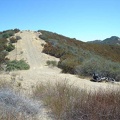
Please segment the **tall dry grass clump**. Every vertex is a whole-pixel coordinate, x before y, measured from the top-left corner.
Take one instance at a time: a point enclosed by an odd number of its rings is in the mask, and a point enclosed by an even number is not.
[[[30,98],[26,97],[22,95],[18,92],[14,90],[12,86],[7,81],[7,83],[3,81],[0,81],[0,120],[34,120],[38,117],[36,117],[39,111],[39,104]]]
[[[35,98],[36,97],[37,99],[41,99],[44,101],[45,105],[49,106],[55,116],[55,119],[58,120],[119,120],[120,118],[120,90],[113,91],[105,90],[90,92],[85,91],[87,90],[80,89],[68,84],[67,82],[61,83],[60,84],[59,82],[54,85],[49,84],[51,83],[43,84],[39,84],[35,89],[33,92]]]

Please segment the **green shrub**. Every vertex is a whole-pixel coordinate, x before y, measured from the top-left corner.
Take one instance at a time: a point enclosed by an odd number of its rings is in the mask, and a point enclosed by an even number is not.
[[[5,38],[9,38],[9,37],[14,35],[14,34],[20,30],[16,29],[14,30],[8,30],[1,32],[0,33],[0,67],[1,67],[1,63],[2,64],[6,61],[5,58],[6,54],[7,56],[7,52],[6,51],[10,52],[11,50],[15,49],[15,46],[10,43],[7,42],[9,41]],[[7,43],[8,43],[8,44],[7,45]],[[1,69],[1,68],[0,68],[0,69]]]
[[[8,38],[9,36],[9,34],[3,34],[2,37],[4,38]]]
[[[41,45],[43,48],[45,44],[43,43]]]
[[[59,58],[64,55],[66,51],[64,49],[60,49],[60,47],[58,46],[54,46],[50,43],[46,43],[48,44],[44,45],[44,48],[42,52],[43,52],[47,54],[49,54],[58,58]]]
[[[0,38],[8,38],[12,36],[15,36],[13,35],[21,30],[17,29],[11,30],[13,29],[9,30],[6,30],[0,33]]]
[[[15,49],[15,46],[10,43],[9,43],[6,48],[6,51],[10,52],[11,51]]]
[[[16,33],[20,32],[20,29],[16,28],[14,30],[15,34]]]
[[[16,60],[12,60],[14,61],[10,61],[7,63],[6,70],[7,71],[20,70],[27,70],[31,67],[23,60],[18,61]]]
[[[39,35],[39,39],[40,38],[44,40],[48,40],[47,39],[45,35]]]
[[[10,40],[11,43],[16,43],[17,41],[18,40],[14,37],[11,37]]]
[[[87,76],[90,76],[95,72],[102,76],[109,77],[111,77],[117,80],[118,81],[120,81],[119,77],[120,71],[120,64],[118,63],[103,59],[104,58],[97,57],[96,58],[92,58],[84,61],[81,65],[77,66],[75,70],[76,72],[76,74]]]
[[[58,63],[58,67],[62,69],[62,72],[67,73],[75,74],[73,73],[75,73],[74,70],[76,66],[80,64],[80,61],[75,60],[77,59],[71,58],[72,59],[68,58],[64,60],[63,60]]]
[[[15,36],[17,37],[11,37],[10,40],[11,43],[15,43],[22,38],[19,36]]]
[[[46,62],[48,66],[51,64],[51,61],[49,60]]]
[[[57,62],[55,61],[51,61],[49,60],[46,62],[48,66],[54,67],[57,66]]]
[[[62,69],[62,72],[74,74],[75,72],[74,71],[75,67],[81,64],[81,62],[79,58],[80,57],[78,57],[73,54],[68,52],[69,53],[65,53],[60,59],[59,64],[58,62],[58,67]]]
[[[5,62],[5,57],[7,54],[6,50],[7,44],[6,46],[7,42],[7,39],[4,38],[0,38],[0,70],[1,68],[1,64]]]
[[[2,36],[4,38],[8,38],[14,35],[14,31],[7,31],[3,33]]]
[[[12,31],[8,33],[9,35],[9,37],[14,35],[14,32]]]
[[[1,66],[5,61],[5,57],[7,54],[7,52],[5,51],[1,52],[0,53],[0,70],[3,70],[3,67]]]
[[[16,36],[16,40],[20,40],[22,38],[20,36]]]

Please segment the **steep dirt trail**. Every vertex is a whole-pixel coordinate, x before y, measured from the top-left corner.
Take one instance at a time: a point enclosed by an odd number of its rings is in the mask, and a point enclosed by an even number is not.
[[[41,81],[41,77],[43,77],[42,80],[45,78],[42,76],[48,73],[49,74],[55,74],[54,71],[48,70],[49,69],[46,65],[46,61],[50,59],[51,58],[51,60],[56,60],[56,61],[60,60],[55,58],[47,55],[43,53],[42,52],[43,46],[42,48],[41,44],[45,44],[46,43],[38,38],[39,34],[31,31],[23,31],[21,32],[16,34],[16,36],[20,36],[22,39],[19,40],[15,45],[16,49],[9,53],[9,55],[7,57],[12,60],[16,59],[18,60],[23,59],[27,61],[30,66],[30,69],[25,71],[26,70],[20,71],[14,71],[9,73],[7,77],[7,74],[5,79],[10,78],[9,76],[15,77],[16,80],[14,84],[16,85],[14,86],[18,86],[18,83],[21,83],[21,85],[20,89],[26,94],[30,94],[32,92],[32,88],[40,81]],[[40,117],[39,115],[40,120],[50,120],[52,119],[48,116],[48,112],[50,112],[43,106],[42,108],[41,106],[41,110]],[[49,76],[51,75],[47,75]]]
[[[67,80],[69,83],[74,85],[75,86],[83,89],[92,90],[104,89],[108,87],[111,88],[115,88],[113,87],[117,85],[102,83],[98,83],[90,82],[89,80],[85,79],[78,78],[77,76],[66,74],[61,73],[61,69],[57,68],[58,67],[51,68],[45,65],[47,60],[52,60],[59,61],[59,59],[48,55],[43,53],[42,52],[43,48],[41,44],[45,44],[45,42],[37,37],[41,34],[40,33],[31,31],[23,31],[18,33],[17,32],[16,36],[19,36],[23,39],[19,40],[16,44],[15,43],[16,49],[11,52],[10,53],[8,56],[11,60],[17,59],[18,60],[23,59],[27,61],[30,66],[30,70],[22,71],[11,72],[10,75],[15,74],[16,74],[16,79],[17,77],[16,83],[19,82],[21,83],[21,86],[24,91],[31,92],[33,87],[35,86],[40,82],[50,82],[54,84],[56,81],[60,81],[63,82]],[[48,115],[45,115],[44,119],[42,120],[48,120],[51,118],[45,117]]]

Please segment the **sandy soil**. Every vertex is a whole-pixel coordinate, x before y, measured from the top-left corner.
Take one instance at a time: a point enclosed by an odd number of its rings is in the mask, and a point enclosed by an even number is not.
[[[26,91],[29,92],[31,92],[32,88],[40,82],[50,82],[54,84],[56,81],[60,81],[62,82],[67,80],[69,83],[75,85],[75,86],[83,89],[92,90],[104,89],[108,87],[111,88],[117,88],[117,85],[119,88],[119,85],[116,84],[100,83],[91,82],[91,81],[87,79],[83,79],[79,78],[76,76],[68,74],[65,74],[61,73],[61,69],[60,69],[56,67],[52,68],[46,65],[46,61],[49,60],[54,60],[58,62],[59,60],[59,59],[49,55],[42,53],[43,48],[41,44],[45,44],[45,42],[38,37],[41,33],[37,32],[29,31],[23,31],[18,33],[17,32],[16,36],[19,36],[23,39],[21,39],[15,44],[16,48],[16,49],[11,52],[10,53],[7,57],[11,59],[12,60],[16,59],[18,60],[23,59],[27,61],[30,66],[30,70],[24,71],[20,71],[10,72],[9,74],[5,75],[6,79],[11,78],[8,76],[15,76],[16,78],[16,82],[15,84],[21,83],[22,88]],[[44,117],[44,119],[49,120],[47,117]],[[2,78],[4,76],[3,74]]]

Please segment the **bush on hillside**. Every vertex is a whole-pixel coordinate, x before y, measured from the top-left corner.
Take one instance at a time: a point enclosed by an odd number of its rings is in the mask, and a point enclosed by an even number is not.
[[[20,32],[20,29],[16,28],[14,30],[15,34],[16,33]]]
[[[1,38],[0,39],[0,70],[1,68],[1,63],[2,65],[5,61],[5,57],[7,54],[6,49],[5,51],[7,44],[6,46],[7,42],[7,39]]]
[[[8,38],[14,35],[14,31],[8,31],[10,32],[6,32],[1,36],[4,38]]]
[[[2,64],[6,62],[6,61],[5,57],[8,53],[5,51],[1,52],[0,53],[0,71],[4,69],[2,65],[4,65]]]
[[[86,60],[82,63],[82,65],[77,66],[75,70],[76,74],[86,76],[90,76],[95,72],[99,74],[100,76],[111,77],[115,79],[117,80],[115,81],[120,81],[119,77],[120,73],[120,64],[118,63],[103,59],[104,58],[97,57],[99,58],[93,58]]]
[[[7,51],[9,51],[9,52],[15,48],[15,46],[10,43],[9,44],[7,38],[11,37],[12,36],[17,32],[20,30],[16,29],[14,30],[8,30],[1,32],[0,33],[0,68],[1,70],[1,66],[5,61],[5,57],[7,54],[6,50]],[[7,43],[8,43],[8,44],[7,45]]]
[[[61,61],[58,63],[58,67],[62,69],[62,72],[67,73],[75,74],[75,70],[74,70],[76,66],[80,65],[80,61],[76,60],[78,59],[71,58],[73,59],[68,58],[66,59],[65,59]]]
[[[4,38],[8,38],[9,36],[9,34],[3,34],[2,37]]]
[[[8,38],[12,36],[15,36],[13,35],[21,30],[18,29],[13,29],[15,30],[12,29],[10,30],[6,30],[0,33],[0,38]]]
[[[10,40],[11,43],[16,43],[17,41],[18,40],[14,37],[11,37]]]
[[[20,40],[22,38],[20,36],[16,36],[16,40]]]
[[[44,48],[42,52],[43,52],[47,54],[49,54],[58,58],[61,58],[59,57],[63,56],[63,53],[64,55],[66,51],[62,49],[59,48],[59,46],[54,47],[54,45],[53,47],[51,43],[47,43],[49,44],[44,45]]]
[[[48,66],[53,67],[57,66],[57,62],[55,61],[46,60],[48,61],[46,62]]]
[[[7,71],[21,70],[27,70],[31,67],[23,60],[18,61],[16,60],[12,60],[14,61],[10,61],[7,63],[6,70]]]
[[[11,36],[10,41],[11,43],[15,43],[22,38],[19,36],[14,37],[16,36],[12,37]]]
[[[7,42],[7,39],[5,38],[0,38],[0,52],[4,50],[5,50]]]
[[[10,52],[11,51],[15,49],[15,46],[10,43],[9,43],[6,48],[6,51]]]

